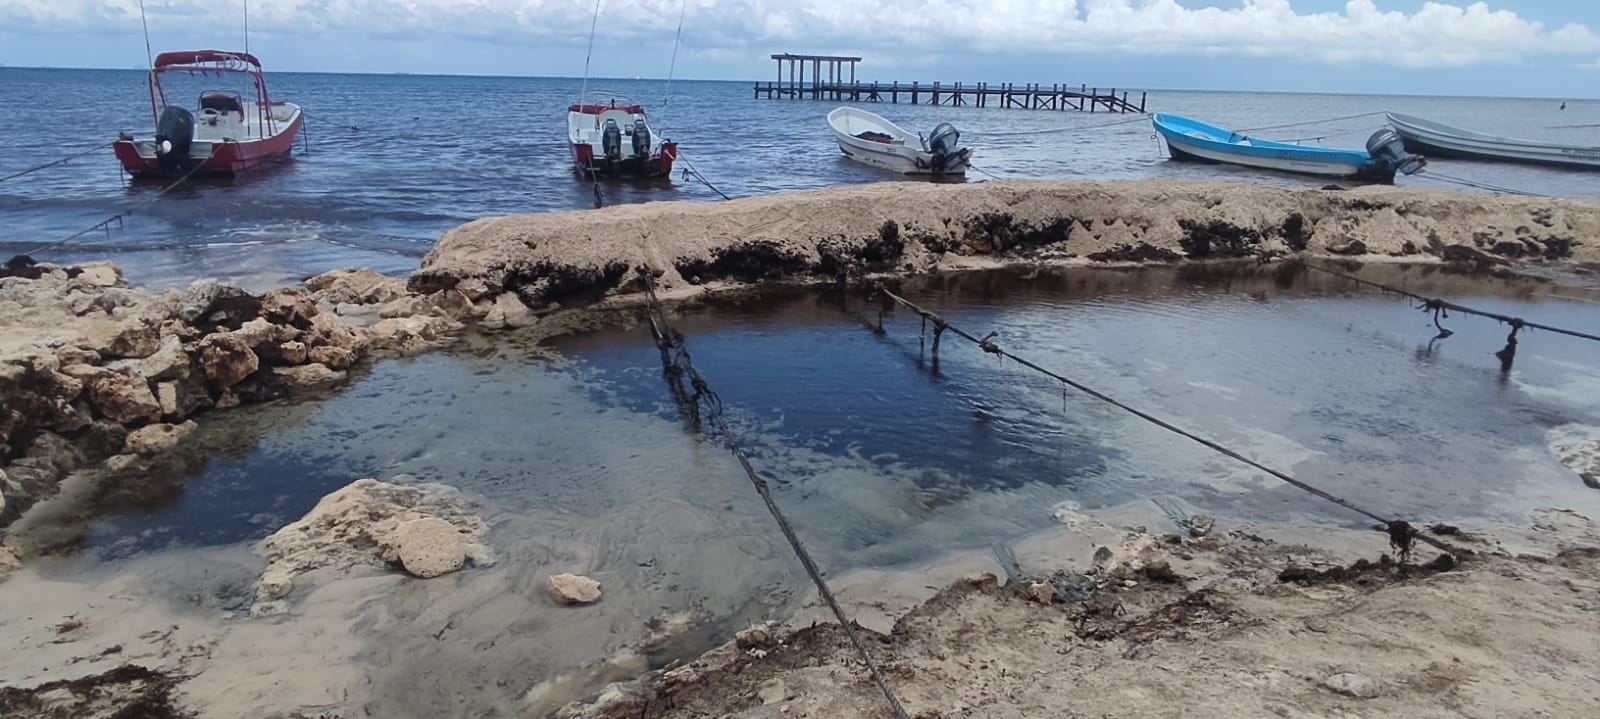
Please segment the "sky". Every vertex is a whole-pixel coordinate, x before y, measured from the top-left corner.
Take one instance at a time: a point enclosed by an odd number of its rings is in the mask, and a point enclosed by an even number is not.
[[[249,47],[270,71],[409,73],[582,77],[593,26],[590,76],[742,80],[776,79],[775,52],[862,56],[858,80],[1066,83],[1125,88],[1246,90],[1600,98],[1600,4],[1592,0],[863,0],[601,0],[597,17],[595,0],[248,0]],[[138,0],[0,0],[0,65],[141,69],[147,62]],[[241,49],[247,0],[143,0],[152,49]]]

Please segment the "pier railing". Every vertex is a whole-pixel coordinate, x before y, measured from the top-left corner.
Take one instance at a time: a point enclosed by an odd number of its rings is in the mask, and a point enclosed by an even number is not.
[[[982,107],[1089,112],[1144,113],[1147,93],[1142,90],[1135,100],[1127,90],[1092,88],[1086,85],[1075,87],[1059,84],[1045,85],[1038,83],[952,83],[846,82],[791,83],[793,82],[755,82],[754,97],[867,102],[877,102]]]

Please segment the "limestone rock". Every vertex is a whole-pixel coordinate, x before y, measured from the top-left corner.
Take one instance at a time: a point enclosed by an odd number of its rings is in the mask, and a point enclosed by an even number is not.
[[[307,346],[302,342],[291,340],[280,344],[278,350],[279,354],[283,361],[289,364],[304,364],[309,358]]]
[[[507,292],[496,296],[483,318],[483,324],[492,329],[509,328],[517,328],[529,326],[537,322],[537,317],[520,299],[515,293]]]
[[[271,373],[285,382],[289,389],[308,390],[323,389],[337,385],[346,379],[346,372],[332,370],[326,365],[314,362],[307,364],[289,367],[273,367]]]
[[[252,298],[245,300],[248,294],[236,287],[225,285],[213,279],[202,279],[194,282],[185,290],[178,304],[176,315],[185,322],[197,326],[205,324],[235,327],[258,315],[259,301]]]
[[[141,365],[141,372],[147,378],[158,381],[179,379],[189,374],[191,365],[190,357],[184,350],[180,338],[173,336],[165,336],[160,339],[158,348],[144,359]]]
[[[342,370],[354,365],[357,356],[350,349],[336,346],[318,346],[310,349],[307,353],[307,359],[312,362],[320,364],[335,370]]]
[[[156,385],[155,394],[163,417],[174,417],[179,415],[178,396],[177,384],[171,382],[163,382]]]
[[[385,568],[397,561],[420,572],[429,572],[454,563],[454,552],[443,539],[442,528],[435,523],[407,524],[422,519],[434,520],[449,528],[464,560],[480,565],[491,563],[489,552],[481,543],[486,530],[482,521],[471,513],[459,491],[442,485],[400,485],[363,478],[324,497],[315,507],[299,520],[285,526],[261,542],[256,550],[270,558],[264,578],[292,578],[324,568],[343,572],[358,566]]]
[[[128,452],[147,456],[166,451],[195,430],[197,426],[194,421],[189,420],[178,424],[154,424],[139,428],[129,433],[125,447]]]
[[[1188,519],[1188,527],[1190,535],[1195,538],[1203,538],[1210,535],[1214,531],[1215,521],[1212,517],[1205,515],[1196,515]]]
[[[123,424],[158,420],[161,415],[161,408],[144,377],[135,378],[100,367],[78,365],[65,370],[82,380],[90,402],[107,418]]]
[[[102,362],[102,357],[97,351],[74,345],[67,345],[54,349],[60,366],[64,367],[78,364],[97,365]]]
[[[395,557],[406,571],[416,577],[428,579],[459,570],[464,566],[467,556],[466,544],[462,536],[452,524],[435,517],[424,517],[401,522],[395,529],[388,540]]]
[[[260,350],[293,339],[297,332],[293,328],[271,323],[267,319],[259,317],[244,323],[237,329],[230,333],[240,339],[253,350]]]
[[[293,289],[284,288],[271,291],[262,296],[261,313],[262,317],[276,324],[287,325],[302,329],[308,328],[312,317],[317,314],[318,310],[313,302],[303,294]]]
[[[373,324],[367,331],[372,349],[396,353],[401,356],[411,356],[443,345],[448,334],[459,328],[460,324],[442,317],[406,317],[385,319]]]
[[[311,318],[311,326],[303,340],[311,347],[326,346],[343,348],[358,354],[366,349],[367,343],[365,337],[331,313],[320,313]]]
[[[549,591],[556,600],[564,604],[585,604],[598,601],[602,595],[599,582],[587,577],[566,573],[549,576],[547,583]]]
[[[1376,683],[1370,678],[1364,675],[1355,673],[1341,673],[1330,676],[1322,682],[1322,686],[1336,693],[1360,699],[1368,699],[1377,696],[1378,690]]]
[[[139,321],[132,321],[124,324],[112,335],[100,349],[100,353],[108,357],[131,358],[141,358],[149,356],[158,350],[160,339],[158,326]]]
[[[388,277],[367,268],[347,268],[328,272],[306,280],[305,285],[312,292],[315,299],[335,305],[345,303],[361,305],[387,303],[406,295],[404,279]]]
[[[1027,589],[1029,597],[1041,604],[1050,605],[1053,601],[1055,593],[1055,589],[1053,585],[1047,582],[1036,582],[1030,584]]]
[[[201,368],[214,388],[221,390],[231,388],[259,368],[259,358],[244,339],[231,333],[220,333],[207,336],[199,342]]]
[[[122,284],[123,276],[120,270],[115,264],[108,261],[83,262],[76,267],[81,271],[76,279],[81,282],[96,287],[113,287]]]

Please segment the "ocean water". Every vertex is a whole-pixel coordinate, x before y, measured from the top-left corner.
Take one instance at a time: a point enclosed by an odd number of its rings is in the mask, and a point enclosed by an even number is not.
[[[218,276],[261,290],[340,266],[367,266],[394,275],[411,271],[443,231],[483,215],[593,208],[593,187],[570,169],[564,142],[564,108],[580,91],[579,79],[268,73],[272,96],[304,106],[308,125],[292,162],[242,179],[198,182],[146,204],[163,183],[125,183],[109,147],[63,165],[0,184],[0,253],[26,252],[81,231],[130,207],[142,208],[121,223],[37,254],[39,259],[65,261],[110,258],[122,265],[133,281],[158,287]],[[626,96],[645,104],[657,132],[679,142],[684,155],[718,190],[733,197],[900,178],[843,160],[824,121],[834,101],[755,99],[751,83],[595,79],[589,89]],[[1169,162],[1146,120],[1116,114],[872,104],[866,105],[913,129],[926,130],[945,120],[960,128],[982,171],[967,178],[1215,178],[1314,187],[1326,181],[1231,167]],[[1149,94],[1147,109],[1191,115],[1220,125],[1245,129],[1397,110],[1496,133],[1580,143],[1600,143],[1600,101],[1570,101],[1563,111],[1557,100],[1156,91]],[[150,133],[152,123],[143,72],[127,70],[60,70],[0,68],[0,135],[9,139],[10,151],[0,154],[0,177],[110,141],[121,130]],[[1461,180],[1544,194],[1600,200],[1600,173],[1438,159],[1427,174],[1399,179],[1401,184],[1456,187]],[[685,199],[715,201],[721,196],[700,181],[677,174],[653,181],[602,184],[606,204]],[[1260,132],[1261,136],[1359,148],[1383,118],[1368,116]],[[212,86],[197,79],[173,94],[184,99]]]

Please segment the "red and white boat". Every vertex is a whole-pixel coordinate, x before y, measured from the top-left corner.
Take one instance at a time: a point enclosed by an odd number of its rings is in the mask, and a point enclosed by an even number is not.
[[[568,140],[575,168],[586,175],[616,177],[654,177],[668,175],[677,156],[677,144],[655,136],[649,126],[643,107],[637,104],[618,104],[615,99],[606,104],[573,103],[569,106],[568,125]]]
[[[288,157],[303,122],[301,107],[291,103],[270,100],[258,59],[248,53],[211,50],[165,52],[156,57],[148,79],[155,130],[153,138],[136,138],[123,132],[112,147],[123,168],[136,177],[242,173],[261,165]],[[255,98],[248,99],[236,91],[210,90],[200,93],[195,112],[169,102],[160,80],[166,73],[186,73],[192,75],[243,76],[253,83]]]

